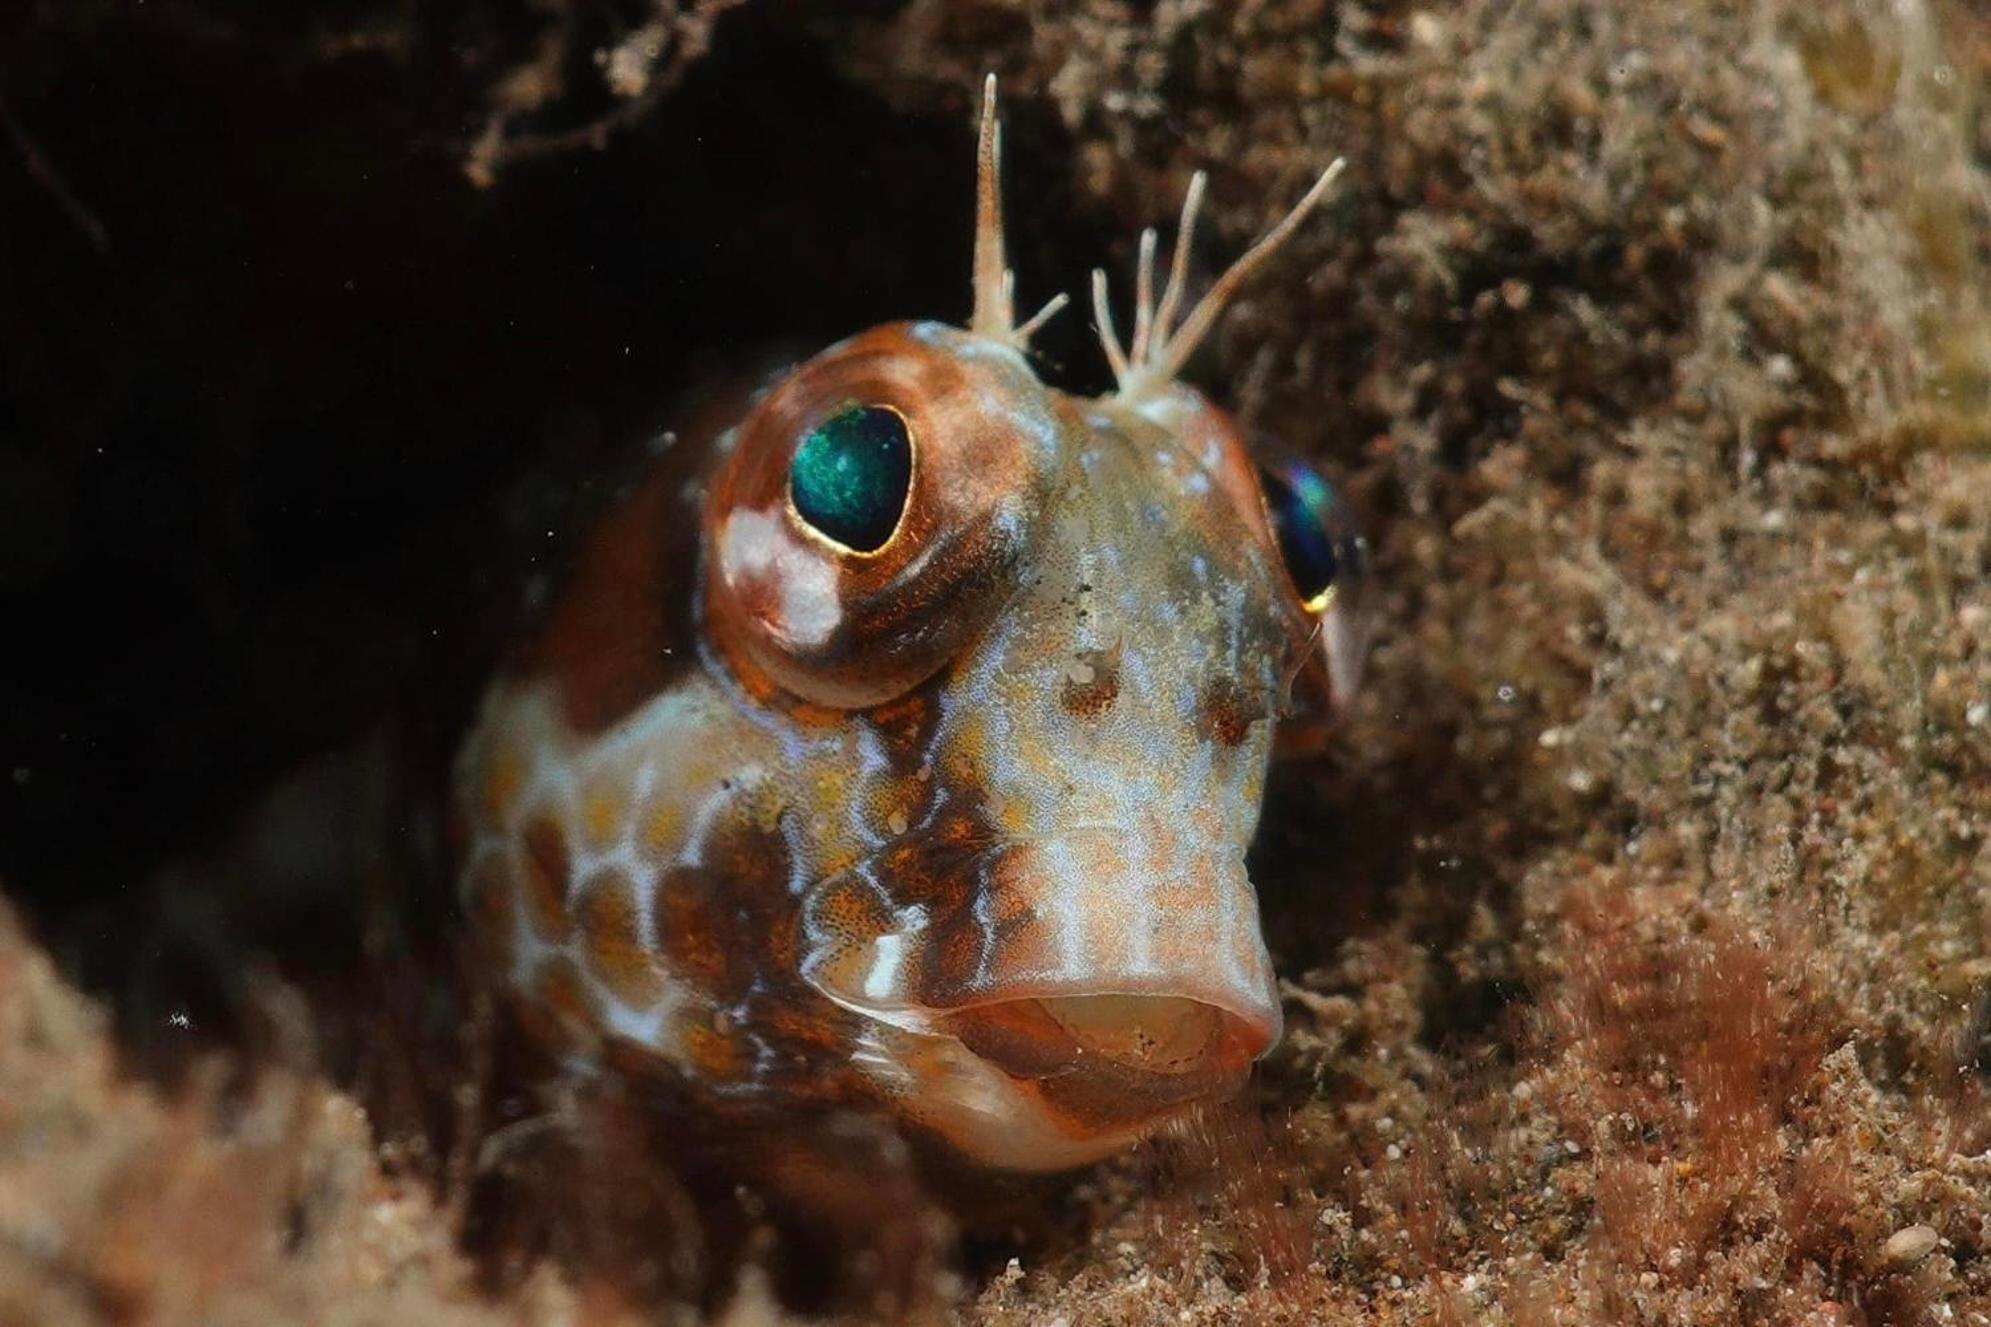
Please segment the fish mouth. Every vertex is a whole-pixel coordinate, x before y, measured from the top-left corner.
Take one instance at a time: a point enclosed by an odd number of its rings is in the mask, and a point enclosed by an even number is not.
[[[954,1008],[866,1006],[843,998],[838,1002],[891,1031],[887,1039],[901,1048],[900,1062],[913,1078],[905,1084],[911,1097],[930,1096],[933,1102],[906,1101],[910,1114],[921,1117],[963,1090],[962,1059],[981,1067],[969,1077],[1003,1084],[1000,1108],[980,1089],[969,1090],[982,1104],[973,1112],[985,1121],[999,1117],[1015,1123],[1027,1114],[1034,1126],[1097,1155],[1150,1132],[1169,1118],[1198,1103],[1226,1100],[1246,1085],[1253,1063],[1276,1044],[1281,1030],[1277,1007],[1243,1009],[1244,1002],[1177,994],[1122,991],[1015,993]],[[917,1046],[957,1048],[937,1055]]]
[[[809,897],[807,925],[815,946],[801,963],[801,975],[823,995],[873,1024],[875,1053],[861,1063],[907,1111],[919,1112],[919,1099],[952,1100],[986,1132],[1020,1120],[1070,1141],[1134,1137],[1193,1103],[1231,1095],[1280,1036],[1281,1008],[1242,854],[1223,844],[1184,844],[1163,829],[1140,835],[1069,831],[1054,838],[990,844],[964,863],[946,862],[956,889],[921,891],[918,902],[893,905],[867,864],[825,882]]]
[[[1116,1133],[1139,1129],[1193,1103],[1227,1097],[1244,1085],[1253,1062],[1273,1045],[1278,1028],[1201,1000],[1177,995],[1097,993],[1003,999],[954,1011],[938,1019],[934,1030],[954,1037],[969,1051],[1016,1082],[1072,1133]]]
[[[1186,996],[1100,993],[1002,999],[949,1012],[937,1020],[936,1030],[953,1036],[982,1058],[995,1062],[1013,1077],[1039,1079],[1064,1075],[1089,1066],[1109,1068],[1122,1074],[1168,1079],[1241,1072],[1271,1044],[1271,1032],[1213,1004]]]

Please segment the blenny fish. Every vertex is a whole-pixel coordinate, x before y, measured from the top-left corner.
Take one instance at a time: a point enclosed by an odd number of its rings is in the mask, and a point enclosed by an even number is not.
[[[463,901],[499,983],[568,1063],[593,1073],[666,1073],[712,1107],[868,1108],[984,1168],[1065,1169],[1106,1155],[1195,1103],[1232,1093],[1281,1034],[1280,1002],[1245,864],[1277,738],[1318,731],[1355,682],[1363,647],[1354,590],[1366,553],[1326,483],[1306,465],[1255,460],[1232,419],[1176,378],[1231,296],[1327,194],[1339,162],[1185,313],[1188,253],[1205,183],[1194,177],[1158,300],[1154,230],[1140,237],[1132,332],[1123,348],[1095,270],[1094,319],[1117,388],[1089,400],[1041,384],[1028,357],[1028,338],[1065,300],[1017,324],[1002,227],[994,79],[982,97],[970,322],[885,324],[828,348],[743,402],[707,404],[601,517],[488,691],[458,760],[452,802]]]

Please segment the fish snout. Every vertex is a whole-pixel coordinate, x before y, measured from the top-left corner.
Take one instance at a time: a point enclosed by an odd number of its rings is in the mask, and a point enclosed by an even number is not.
[[[1087,1098],[1087,1111],[1139,1117],[1230,1090],[1280,1038],[1281,1018],[1276,987],[1260,929],[1255,893],[1239,859],[1211,851],[1155,859],[1124,835],[1096,833],[1069,839],[1012,845],[992,862],[975,905],[939,920],[927,937],[911,998],[963,1045],[1013,1078],[1056,1084],[1058,1095]]]
[[[1282,1033],[1277,991],[1242,853],[1199,836],[1187,853],[1161,837],[1091,829],[992,847],[951,878],[955,888],[888,907],[861,905],[854,876],[828,883],[814,901],[812,930],[826,938],[804,972],[829,997],[889,1030],[875,1035],[903,1074],[911,1111],[968,1151],[1013,1168],[1055,1168],[1100,1154],[1195,1103],[1231,1096]],[[864,873],[864,898],[891,888],[889,872]]]

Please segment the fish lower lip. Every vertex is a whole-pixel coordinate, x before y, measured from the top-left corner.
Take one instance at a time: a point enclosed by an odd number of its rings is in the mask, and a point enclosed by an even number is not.
[[[960,1010],[941,1019],[935,1028],[953,1034],[972,1051],[1015,1077],[1039,1078],[1093,1071],[1117,1078],[1155,1079],[1157,1089],[1168,1090],[1160,1080],[1222,1077],[1242,1072],[1270,1041],[1234,1015],[1209,1004],[1185,997],[1107,993],[1004,1000]]]
[[[1192,1104],[1228,1097],[1246,1081],[1252,1061],[1271,1044],[1268,1031],[1216,1006],[1185,997],[1102,994],[1004,1000],[955,1011],[936,1020],[935,1031],[952,1034],[974,1056],[1007,1077],[1076,1135],[1138,1134]]]

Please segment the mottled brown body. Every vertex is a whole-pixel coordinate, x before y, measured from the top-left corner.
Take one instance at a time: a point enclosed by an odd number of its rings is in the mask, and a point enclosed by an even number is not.
[[[1038,383],[1009,319],[1006,278],[990,286],[993,132],[984,121],[984,214],[974,331],[916,322],[873,329],[799,366],[738,415],[719,408],[665,451],[590,535],[536,632],[492,688],[459,764],[464,890],[495,965],[536,1021],[582,1065],[663,1066],[708,1098],[780,1106],[874,1104],[980,1162],[1015,1169],[1056,1169],[1102,1155],[1190,1102],[1232,1090],[1279,1033],[1279,1006],[1244,861],[1288,684],[1325,691],[1331,671],[1318,639],[1346,642],[1327,595],[1297,594],[1257,469],[1223,414],[1169,378],[1171,286],[1156,317],[1145,276],[1132,357],[1112,346],[1121,392],[1075,399]],[[804,446],[830,447],[826,426],[858,409],[906,449],[875,549],[846,545],[802,512]]]

